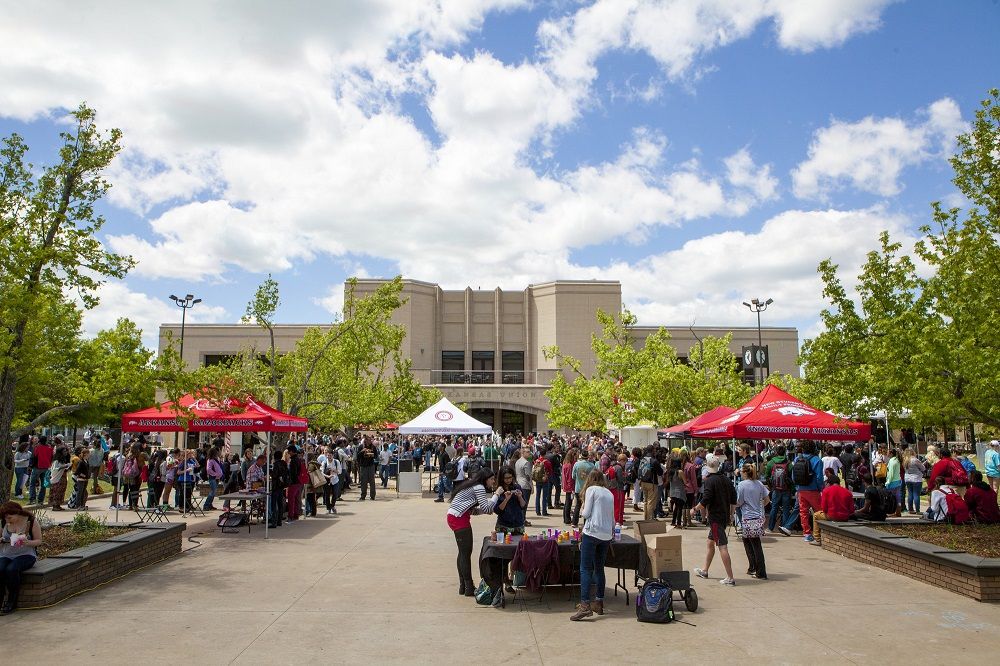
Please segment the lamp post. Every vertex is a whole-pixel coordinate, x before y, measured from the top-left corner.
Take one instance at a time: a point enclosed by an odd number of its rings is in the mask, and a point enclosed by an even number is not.
[[[186,313],[188,309],[192,308],[197,304],[203,301],[202,299],[196,298],[191,294],[187,294],[183,299],[172,294],[168,297],[174,302],[174,304],[182,309],[182,320],[180,338],[180,356],[183,364],[184,339],[186,320]]]
[[[202,301],[202,299],[196,298],[191,294],[187,294],[184,298],[180,298],[172,294],[168,297],[174,302],[174,304],[182,309],[182,319],[180,341],[180,356],[182,367],[185,367],[183,354],[184,348],[184,339],[186,320],[186,311]],[[186,457],[187,445],[187,435],[185,435],[184,455],[182,455],[181,464],[181,471],[187,473],[187,461]],[[188,502],[188,495],[184,495],[182,499],[184,505],[183,510],[185,516]],[[184,493],[189,493],[188,484],[184,484]],[[177,448],[177,433],[175,432],[174,446]]]
[[[756,312],[757,316],[758,342],[758,349],[762,349],[761,318],[761,312],[766,310],[769,305],[773,303],[773,299],[768,298],[764,301],[755,297],[749,302],[743,302],[744,306],[748,307],[752,312]],[[758,385],[763,384],[764,374],[763,365],[760,366],[760,378]],[[755,368],[755,380],[757,376],[757,373]]]

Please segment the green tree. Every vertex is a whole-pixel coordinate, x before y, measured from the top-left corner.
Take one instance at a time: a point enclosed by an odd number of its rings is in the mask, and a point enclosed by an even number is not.
[[[104,134],[95,126],[95,112],[84,104],[72,113],[73,127],[60,134],[62,141],[56,164],[38,169],[26,161],[28,146],[17,133],[5,138],[0,149],[0,443],[0,501],[8,497],[13,464],[12,455],[6,443],[10,441],[20,378],[36,351],[31,341],[38,339],[32,330],[37,314],[72,290],[87,308],[97,304],[96,289],[105,278],[122,278],[133,264],[131,258],[107,252],[96,236],[104,221],[94,207],[110,186],[102,175],[120,149],[120,133],[116,128]]]
[[[668,330],[661,328],[649,335],[640,346],[632,331],[637,318],[626,309],[618,318],[599,309],[596,315],[602,331],[592,336],[591,346],[597,361],[594,373],[588,376],[583,372],[580,360],[564,354],[555,346],[542,349],[547,359],[556,359],[562,372],[557,374],[546,394],[550,401],[549,422],[553,427],[564,427],[578,430],[603,431],[610,425],[627,426],[646,421],[664,425],[676,423],[723,404],[738,405],[750,398],[751,389],[741,382],[736,359],[729,349],[731,335],[721,339],[709,337],[689,351],[689,363],[679,361]]]
[[[381,285],[372,293],[360,298],[356,294],[357,280],[347,280],[343,321],[324,329],[316,327],[308,330],[293,352],[281,357],[282,383],[291,413],[306,416],[319,427],[334,428],[409,420],[441,397],[436,389],[422,387],[413,375],[411,361],[403,357],[400,350],[406,333],[404,327],[391,322],[392,314],[406,302],[402,297],[402,278],[398,277]]]
[[[242,323],[254,323],[266,331],[269,337],[269,345],[267,357],[270,384],[275,394],[275,406],[280,410],[284,410],[283,391],[279,384],[279,379],[274,329],[274,319],[280,300],[279,284],[269,274],[267,278],[257,289],[252,300],[248,303]],[[244,357],[235,361],[240,365],[242,370],[246,370],[248,365],[253,365],[252,358],[248,358]],[[254,359],[257,353],[251,351]]]
[[[914,252],[923,265],[919,269],[898,244],[882,233],[880,251],[871,253],[858,281],[859,310],[838,277],[837,267],[827,260],[820,265],[825,295],[833,306],[822,313],[826,331],[803,346],[802,358],[808,382],[820,388],[834,410],[862,415],[876,407],[898,415],[908,409],[917,425],[946,425],[974,422],[1000,427],[1000,314],[995,305],[1000,299],[1000,160],[1000,93],[994,88],[978,110],[970,131],[957,137],[957,153],[950,159],[955,175],[953,182],[969,202],[967,208],[945,208],[938,202],[932,203],[932,223],[924,226]]]

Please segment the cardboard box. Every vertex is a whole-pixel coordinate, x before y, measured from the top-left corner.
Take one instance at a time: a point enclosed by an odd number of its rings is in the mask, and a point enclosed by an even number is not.
[[[680,533],[655,533],[645,535],[644,540],[647,554],[650,564],[650,574],[657,577],[661,571],[684,571],[682,555],[682,538]]]
[[[634,524],[634,535],[637,541],[643,542],[644,535],[651,534],[665,533],[667,530],[667,523],[661,521],[653,520],[648,521],[642,520],[637,520]]]

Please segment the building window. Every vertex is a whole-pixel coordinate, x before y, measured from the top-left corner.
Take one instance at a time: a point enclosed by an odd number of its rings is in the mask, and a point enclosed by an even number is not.
[[[507,384],[521,384],[525,383],[524,362],[524,351],[504,351],[502,354],[502,383]]]
[[[465,356],[464,351],[442,351],[442,359],[441,363],[443,383],[466,383],[465,379],[464,366]]]
[[[493,377],[494,363],[494,351],[472,351],[472,383],[494,383]]]

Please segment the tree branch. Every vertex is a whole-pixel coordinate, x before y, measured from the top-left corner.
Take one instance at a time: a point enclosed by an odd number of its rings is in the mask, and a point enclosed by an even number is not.
[[[86,402],[72,405],[66,405],[54,407],[47,410],[38,416],[25,426],[12,432],[12,437],[19,437],[23,434],[30,432],[40,425],[44,424],[50,419],[59,415],[73,413],[86,408],[91,404]]]

